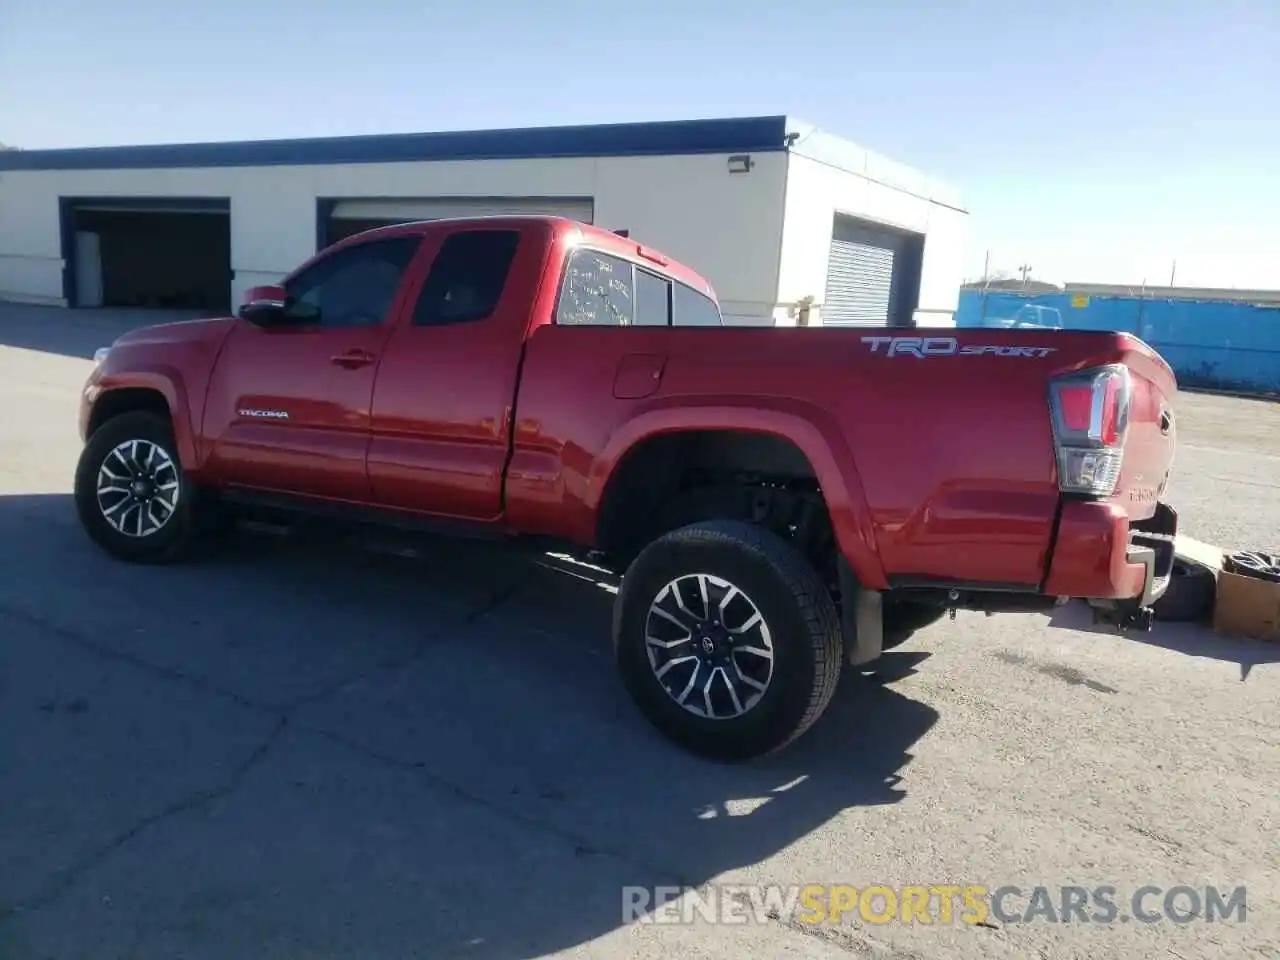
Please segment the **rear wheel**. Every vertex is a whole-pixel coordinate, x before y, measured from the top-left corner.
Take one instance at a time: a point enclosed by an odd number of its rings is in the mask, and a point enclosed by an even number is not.
[[[699,755],[720,760],[744,760],[780,749],[807,730],[825,710],[837,685],[841,664],[839,620],[832,598],[815,570],[794,546],[767,530],[740,521],[720,520],[693,524],[666,534],[645,548],[626,572],[615,608],[613,633],[617,665],[624,684],[642,713],[666,738]]]
[[[120,559],[137,562],[165,562],[179,558],[195,541],[197,492],[182,470],[170,421],[151,412],[133,412],[114,417],[93,433],[81,454],[75,477],[75,500],[80,521],[89,537],[102,549]]]

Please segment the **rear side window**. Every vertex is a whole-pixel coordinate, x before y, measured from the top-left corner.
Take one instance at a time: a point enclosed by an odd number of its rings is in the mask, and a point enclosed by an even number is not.
[[[520,238],[519,232],[510,230],[475,230],[455,233],[447,237],[437,254],[414,309],[413,322],[414,326],[437,326],[481,321],[491,316],[500,301]]]
[[[666,279],[638,268],[635,271],[635,312],[634,323],[638,326],[666,326],[670,324],[670,293],[671,283]]]
[[[556,320],[559,325],[589,325],[624,326],[633,324],[635,314],[635,282],[633,265],[625,260],[586,249],[579,249],[572,253],[567,262]]]
[[[723,326],[719,308],[713,300],[690,287],[658,275],[623,259],[588,249],[578,249],[570,255],[565,272],[556,319],[558,325],[649,326]]]
[[[672,299],[672,321],[674,326],[721,326],[723,322],[718,306],[712,299],[688,286],[678,282],[673,284]]]

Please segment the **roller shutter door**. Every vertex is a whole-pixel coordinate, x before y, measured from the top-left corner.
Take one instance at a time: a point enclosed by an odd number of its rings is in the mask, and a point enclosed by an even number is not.
[[[224,197],[124,197],[60,198],[65,297],[70,305],[90,307],[163,308],[191,314],[225,314],[231,307],[232,289],[230,201]]]
[[[588,198],[383,198],[341,200],[334,205],[330,219],[345,220],[400,222],[458,217],[512,215],[545,215],[562,216],[589,223],[593,220],[593,201]]]
[[[892,314],[895,270],[900,242],[897,236],[857,225],[842,223],[838,217],[829,252],[826,288],[821,313],[822,325],[867,326],[886,326]]]

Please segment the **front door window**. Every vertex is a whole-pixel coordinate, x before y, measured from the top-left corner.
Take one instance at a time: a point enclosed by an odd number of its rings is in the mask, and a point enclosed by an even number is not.
[[[385,322],[408,265],[421,241],[419,237],[396,237],[342,248],[316,262],[286,283],[285,288],[291,299],[288,310],[302,322],[329,328],[375,326]]]

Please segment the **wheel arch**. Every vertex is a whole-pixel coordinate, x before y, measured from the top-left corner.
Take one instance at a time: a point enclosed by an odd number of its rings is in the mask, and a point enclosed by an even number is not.
[[[139,372],[123,376],[114,376],[101,382],[88,414],[85,431],[85,441],[107,421],[125,413],[140,411],[152,412],[169,417],[173,429],[178,455],[184,470],[195,470],[199,464],[189,417],[186,393],[178,378],[159,372]]]
[[[869,512],[851,453],[834,424],[823,411],[801,404],[788,404],[796,408],[760,407],[758,397],[749,403],[691,407],[672,406],[649,410],[631,419],[614,432],[594,466],[586,497],[586,506],[594,513],[596,544],[608,536],[609,526],[625,506],[626,492],[636,476],[644,474],[654,450],[697,437],[731,437],[746,442],[739,450],[760,452],[782,464],[807,469],[816,480],[829,513],[837,545],[859,581],[868,588],[882,589],[887,585],[876,550]]]

